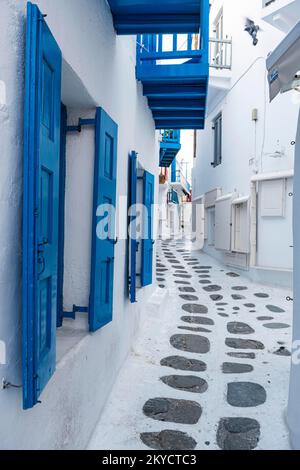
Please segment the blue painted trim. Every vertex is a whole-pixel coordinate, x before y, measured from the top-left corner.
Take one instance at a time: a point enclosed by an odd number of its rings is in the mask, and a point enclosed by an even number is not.
[[[135,303],[137,301],[136,294],[136,268],[137,256],[138,244],[136,238],[137,234],[136,227],[136,218],[137,214],[135,209],[137,201],[137,153],[133,151],[130,156],[130,186],[129,184],[130,192],[129,202],[130,206],[130,215],[129,219],[131,231],[129,235],[130,251],[130,260],[129,283],[129,294],[131,303]]]
[[[95,332],[112,321],[113,313],[114,276],[115,258],[115,243],[116,237],[103,240],[97,238],[97,227],[99,220],[97,214],[97,210],[98,206],[110,200],[113,205],[116,206],[116,189],[117,169],[118,147],[118,126],[102,108],[97,108],[96,115],[95,140],[95,155],[94,178],[93,201],[92,238],[91,263],[91,279],[89,311],[89,324],[91,332]],[[110,175],[106,174],[108,162]],[[107,145],[108,139],[111,146],[110,151]],[[106,158],[110,158],[109,163]]]
[[[31,156],[36,155],[37,149],[37,144],[35,136],[36,118],[36,90],[38,87],[37,65],[38,61],[38,41],[37,32],[34,26],[37,22],[39,17],[39,12],[31,3],[27,3],[27,34],[25,88],[24,127],[24,167],[23,222],[23,273],[22,296],[23,300],[22,311],[22,336],[23,376],[23,407],[26,409],[33,407],[37,402],[34,366],[34,313],[36,309],[36,300],[35,296],[36,286],[36,265],[35,261],[36,243],[35,225],[36,189],[37,185],[35,167],[35,159]],[[32,50],[36,50],[36,54],[32,54]],[[31,191],[32,182],[34,182],[34,186]]]
[[[67,318],[75,320],[76,318],[76,313],[87,313],[89,312],[89,308],[87,307],[82,307],[75,305],[73,305],[73,308],[71,312],[64,311],[63,314],[63,318]]]
[[[57,327],[61,327],[63,323],[63,294],[64,272],[64,252],[65,230],[65,198],[66,176],[66,147],[67,125],[67,110],[66,106],[62,104],[61,113],[61,136],[60,159],[60,182],[59,205],[59,231],[58,254],[58,271],[57,304]]]
[[[108,0],[112,11],[115,27],[118,34],[128,34],[132,35],[140,33],[182,33],[195,32],[199,31],[200,25],[200,7],[202,0],[145,0]]]
[[[23,230],[22,333],[23,409],[31,408],[38,403],[39,396],[54,372],[56,361],[56,349],[55,345],[57,316],[57,264],[58,242],[58,198],[60,131],[60,115],[61,65],[62,59],[61,52],[45,21],[44,17],[36,6],[29,2],[27,6],[27,36],[25,64],[24,144]],[[45,56],[50,63],[53,73],[53,136],[52,159],[44,152],[42,147],[51,136],[41,132],[42,120],[42,98],[43,84],[42,61]],[[47,200],[53,216],[51,220],[52,234],[52,240],[41,239],[42,234],[40,229],[41,185],[41,162],[49,164],[53,173],[52,183],[53,187],[52,197]],[[46,333],[42,328],[38,312],[38,304],[42,290],[44,282],[48,282],[49,278],[48,288],[47,307],[51,311]],[[43,343],[43,351],[39,350],[47,334],[47,344]]]
[[[143,203],[146,210],[144,216],[144,230],[142,244],[141,282],[142,288],[152,284],[153,280],[153,253],[154,241],[153,237],[154,233],[153,220],[154,189],[155,179],[153,175],[145,170],[143,180],[144,180]]]

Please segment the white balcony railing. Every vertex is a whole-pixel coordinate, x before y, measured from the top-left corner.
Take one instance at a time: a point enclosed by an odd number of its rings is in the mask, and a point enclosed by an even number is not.
[[[209,55],[210,67],[218,69],[225,69],[230,70],[232,66],[232,40],[226,39],[221,39],[211,38],[209,41]]]

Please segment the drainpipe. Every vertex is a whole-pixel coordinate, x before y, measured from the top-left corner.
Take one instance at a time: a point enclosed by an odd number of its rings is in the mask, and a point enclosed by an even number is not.
[[[294,243],[294,275],[293,330],[293,337],[292,360],[289,391],[289,397],[287,419],[292,447],[298,450],[300,449],[300,408],[299,404],[300,390],[300,362],[299,358],[300,324],[300,317],[299,313],[300,307],[300,219],[299,215],[300,199],[300,113],[299,113],[297,137],[296,139],[295,158],[294,191],[294,208],[293,221]]]
[[[250,206],[250,267],[255,267],[257,263],[257,187],[256,182],[251,181],[251,185]]]

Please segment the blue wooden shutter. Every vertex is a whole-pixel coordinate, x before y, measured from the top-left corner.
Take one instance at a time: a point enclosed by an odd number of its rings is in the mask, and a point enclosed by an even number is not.
[[[137,235],[136,218],[137,188],[137,156],[136,152],[132,152],[130,156],[130,193],[129,197],[130,213],[130,218],[129,216],[130,224],[129,242],[130,246],[130,264],[129,262],[130,267],[129,271],[130,281],[129,294],[131,303],[136,303],[136,271],[137,249],[137,241],[136,239]]]
[[[143,238],[142,245],[142,262],[141,279],[141,283],[142,287],[152,284],[153,274],[153,249],[154,245],[153,234],[153,214],[154,192],[154,176],[145,170],[143,183],[144,185],[144,199],[143,203],[145,207],[145,218]]]
[[[37,6],[29,3],[27,9],[26,85],[25,92],[24,131],[24,198],[23,221],[23,311],[22,322],[23,344],[23,405],[25,409],[33,407],[37,402],[40,394],[54,372],[56,360],[57,283],[58,243],[59,161],[60,153],[61,73],[62,58],[60,50]]]
[[[109,233],[106,239],[100,239],[97,235],[97,227],[107,215],[107,212],[101,219],[98,209],[101,205],[110,205],[116,208],[116,186],[117,162],[118,126],[108,115],[103,109],[98,108],[96,114],[96,127],[94,185],[93,220],[92,227],[91,281],[89,317],[90,331],[94,332],[112,321],[113,311],[113,303],[115,254],[116,232],[115,220],[110,219]]]

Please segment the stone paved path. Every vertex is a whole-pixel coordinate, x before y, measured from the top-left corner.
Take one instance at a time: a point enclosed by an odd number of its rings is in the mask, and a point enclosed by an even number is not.
[[[153,306],[144,319],[139,336],[132,352],[122,369],[90,444],[89,449],[156,449],[160,450],[223,449],[290,449],[284,419],[284,414],[287,403],[290,360],[292,306],[285,298],[292,295],[290,291],[255,284],[233,270],[222,266],[205,254],[190,251],[188,242],[159,242],[157,268],[158,298],[164,298],[163,309]]]

